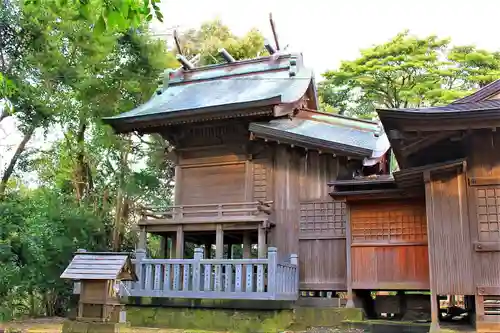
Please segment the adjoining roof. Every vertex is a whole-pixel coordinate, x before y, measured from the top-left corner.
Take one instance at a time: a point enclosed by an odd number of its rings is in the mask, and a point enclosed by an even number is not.
[[[459,118],[463,119],[490,116],[500,118],[500,80],[497,80],[482,88],[468,96],[443,106],[419,108],[395,109],[378,109],[377,111],[381,120],[390,118],[395,119],[422,119],[422,117],[431,120],[438,120],[454,118]]]
[[[86,252],[76,254],[69,265],[61,275],[60,278],[64,279],[83,280],[113,280],[117,279],[126,280],[137,280],[135,273],[131,268],[131,262],[128,254],[120,253],[99,253]]]
[[[475,129],[483,129],[500,127],[500,79],[471,94],[448,105],[435,107],[400,109],[378,109],[377,112],[386,132],[389,133],[389,138],[399,163],[404,168],[430,163],[436,163],[451,159],[462,157],[464,152],[463,140],[466,136],[459,137],[463,132]]]
[[[453,103],[443,106],[423,108],[393,109],[379,109],[377,111],[381,117],[388,116],[389,114],[394,118],[409,118],[413,117],[418,118],[425,117],[431,119],[445,119],[451,117],[476,117],[480,114],[476,112],[481,111],[481,116],[484,116],[486,111],[493,115],[499,115],[500,107],[500,99],[495,99],[493,100],[487,100],[474,102],[458,103],[453,102]]]
[[[188,70],[182,69],[168,73],[163,87],[156,96],[144,104],[130,111],[116,116],[102,119],[107,123],[118,129],[120,124],[133,123],[138,124],[142,122],[170,120],[188,115],[204,114],[223,111],[226,116],[235,116],[230,112],[239,109],[256,107],[271,106],[296,102],[302,98],[313,81],[313,72],[303,66],[301,55],[291,54],[270,56],[251,60],[202,67]]]
[[[326,152],[370,159],[378,159],[384,155],[390,147],[389,140],[380,125],[374,122],[367,121],[319,112],[301,111],[293,119],[285,118],[277,119],[262,123],[251,123],[249,129],[256,137],[289,143],[306,148],[322,149]]]
[[[391,175],[378,175],[373,177],[365,177],[348,180],[338,180],[328,183],[330,190],[329,195],[335,199],[342,200],[378,200],[390,198],[400,198],[408,194],[402,190],[397,188],[394,179]]]
[[[473,103],[485,100],[487,98],[497,94],[500,92],[500,80],[496,80],[478,90],[470,95],[457,100],[452,103],[453,104]]]

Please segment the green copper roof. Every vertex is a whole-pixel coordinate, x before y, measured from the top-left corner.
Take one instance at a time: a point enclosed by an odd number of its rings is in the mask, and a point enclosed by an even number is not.
[[[302,65],[301,56],[283,55],[252,60],[205,67],[188,70],[179,70],[171,72],[165,81],[161,94],[156,95],[149,101],[128,112],[113,117],[105,118],[104,121],[114,126],[122,122],[130,123],[134,122],[169,119],[181,116],[218,111],[230,112],[236,109],[296,102],[304,95],[311,84],[313,85],[313,72]]]
[[[345,154],[349,156],[357,156],[367,158],[366,163],[370,164],[369,159],[379,159],[390,147],[388,139],[382,128],[377,123],[343,117],[312,112],[304,116],[299,116],[293,119],[283,118],[261,123],[251,123],[249,130],[259,137],[267,138],[295,144],[307,148],[318,148],[338,154]]]

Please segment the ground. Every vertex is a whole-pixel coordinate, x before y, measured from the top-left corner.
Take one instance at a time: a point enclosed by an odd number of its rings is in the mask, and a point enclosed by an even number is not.
[[[42,318],[40,319],[34,319],[4,323],[0,323],[0,333],[2,329],[14,329],[13,332],[32,333],[61,333],[62,323],[66,320],[63,318]],[[190,330],[168,329],[148,328],[134,328],[134,333],[230,333],[228,332],[218,332],[210,331]],[[353,330],[343,331],[335,329],[325,328],[317,328],[307,331],[313,333],[362,333],[362,330]]]

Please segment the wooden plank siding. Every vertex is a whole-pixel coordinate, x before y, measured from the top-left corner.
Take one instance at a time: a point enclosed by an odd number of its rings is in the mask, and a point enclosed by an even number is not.
[[[299,180],[300,190],[300,205],[298,214],[299,220],[299,254],[301,285],[301,289],[310,290],[346,290],[346,234],[345,230],[346,218],[346,206],[344,202],[335,201],[329,196],[327,183],[337,177],[339,166],[339,160],[328,154],[320,154],[314,151],[306,151],[300,158],[299,164],[300,176]]]
[[[299,201],[299,153],[296,149],[292,149],[288,146],[282,145],[278,145],[274,147],[274,170],[273,174],[274,180],[273,194],[274,198],[272,220],[275,224],[269,235],[270,244],[278,248],[278,258],[283,261],[290,253],[299,253],[298,231],[299,225],[298,221]]]
[[[242,151],[235,151],[234,147],[221,145],[210,149],[203,148],[181,151],[179,155],[179,183],[176,189],[179,189],[177,205],[206,204],[225,203],[251,201],[247,199],[246,186],[245,188],[247,174],[246,157]]]
[[[458,171],[445,178],[441,177],[437,179],[433,178],[426,185],[429,194],[426,198],[428,211],[429,237],[429,248],[431,252],[430,261],[436,293],[444,295],[470,295],[474,294],[472,249],[470,240],[469,219],[467,205],[467,192],[465,180],[465,174]]]
[[[471,250],[473,262],[474,281],[477,288],[486,287],[500,287],[500,253],[497,247],[490,244],[500,245],[500,157],[498,150],[500,146],[500,133],[489,130],[485,130],[474,135],[471,139],[471,144],[469,148],[469,160],[467,174],[467,178],[481,178],[490,180],[481,182],[482,185],[468,185],[470,224],[471,239],[472,243],[489,244],[498,251],[477,251]]]
[[[429,274],[425,206],[423,201],[413,199],[411,200],[393,200],[353,202],[349,203],[351,230],[352,289],[413,290],[424,290],[429,289]]]

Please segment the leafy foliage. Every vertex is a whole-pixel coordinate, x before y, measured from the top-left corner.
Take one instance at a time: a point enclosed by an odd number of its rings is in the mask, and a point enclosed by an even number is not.
[[[71,258],[74,251],[79,248],[102,250],[107,249],[107,230],[110,221],[97,219],[89,209],[78,205],[73,198],[42,189],[31,191],[12,192],[0,202],[0,297],[3,301],[0,307],[0,320],[8,319],[21,312],[29,313],[33,315],[43,313],[49,315],[64,315],[67,299],[71,290],[69,284],[58,278]]]
[[[430,106],[448,103],[469,93],[473,89],[486,84],[500,77],[500,52],[493,53],[470,46],[460,47],[450,47],[450,40],[431,36],[424,38],[418,38],[410,35],[408,31],[404,31],[385,43],[362,51],[358,59],[351,61],[343,61],[339,69],[323,73],[325,80],[320,84],[319,92],[324,103],[345,114],[372,117],[376,107],[399,108]]]
[[[258,56],[263,56],[267,54],[264,48],[264,36],[256,29],[251,29],[244,37],[239,37],[232,34],[229,28],[217,19],[216,20],[205,22],[197,30],[193,29],[186,32],[180,37],[182,51],[186,55],[191,57],[200,54],[200,60],[199,65],[205,65],[221,63],[225,62],[218,52],[219,48],[224,48],[232,55],[234,59],[239,60],[254,58]]]

